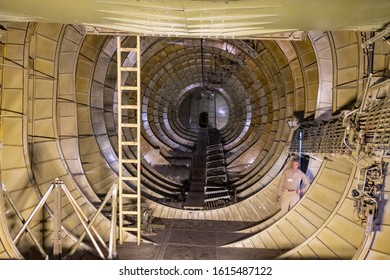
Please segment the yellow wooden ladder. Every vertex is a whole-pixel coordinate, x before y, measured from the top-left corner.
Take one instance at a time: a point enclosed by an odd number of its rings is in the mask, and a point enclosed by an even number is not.
[[[122,47],[122,37],[117,35],[117,81],[118,103],[118,142],[119,172],[119,195],[119,243],[122,244],[124,232],[136,232],[138,245],[140,244],[141,236],[141,97],[140,90],[141,86],[140,75],[140,36],[136,36],[136,47]],[[124,157],[124,149],[128,148],[132,149],[137,148],[133,158]],[[136,122],[130,122],[128,116],[126,119],[126,114],[123,114],[125,110],[135,113],[136,117]],[[134,132],[129,134],[135,136],[134,139],[125,139],[123,132],[124,129],[130,129]],[[133,186],[134,193],[124,193],[124,184],[127,182]],[[134,65],[123,65],[131,55],[136,55],[136,60]],[[124,164],[132,164],[136,170],[133,174],[127,173]],[[135,219],[136,223],[126,227],[124,223],[126,216]],[[131,85],[127,85],[126,80],[129,75],[133,76],[136,71],[136,81],[131,81]],[[134,203],[136,200],[136,207],[129,209],[127,203]],[[126,209],[124,209],[124,202],[126,202]],[[124,81],[121,80],[124,76]]]

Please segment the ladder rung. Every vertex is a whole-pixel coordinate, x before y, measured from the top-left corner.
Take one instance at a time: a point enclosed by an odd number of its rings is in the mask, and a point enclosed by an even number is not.
[[[125,47],[124,48],[120,48],[121,51],[124,52],[137,52],[137,48]]]
[[[136,159],[122,159],[122,163],[138,163],[138,160]]]
[[[122,181],[137,181],[138,177],[122,177]]]
[[[138,105],[121,105],[121,109],[137,109],[138,107]]]
[[[137,128],[138,126],[138,124],[130,123],[122,123],[121,126],[122,127]]]
[[[128,211],[122,211],[122,214],[125,215],[136,215],[139,213],[136,211],[130,211],[126,210]]]
[[[139,88],[136,86],[121,86],[121,90],[136,90]]]
[[[124,227],[123,230],[126,231],[132,231],[137,232],[138,230],[138,228],[134,227]]]
[[[136,194],[122,194],[122,197],[125,198],[138,198],[138,195]]]
[[[123,230],[126,231],[131,232],[129,231],[134,232],[138,232],[138,228],[134,227],[123,227]]]
[[[121,71],[123,71],[136,72],[137,71],[137,67],[121,67]]]
[[[139,144],[137,142],[133,141],[125,141],[121,142],[123,144],[121,145],[130,146],[136,146]]]

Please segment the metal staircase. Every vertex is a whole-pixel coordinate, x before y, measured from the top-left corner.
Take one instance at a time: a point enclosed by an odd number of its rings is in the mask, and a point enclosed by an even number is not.
[[[200,210],[206,210],[219,208],[229,205],[231,201],[231,196],[229,192],[224,153],[223,148],[218,130],[214,128],[200,128],[199,131],[196,151],[194,154],[190,186],[184,206],[185,209]]]
[[[196,146],[196,150],[193,157],[190,185],[184,206],[185,209],[194,210],[202,210],[204,207],[204,194],[205,180],[206,156],[208,133],[208,128],[199,128],[198,139]]]
[[[206,179],[204,203],[204,209],[213,209],[226,206],[226,205],[230,204],[231,199],[231,195],[229,193],[227,176],[226,171],[224,151],[218,129],[210,128],[208,132],[208,140],[206,158]]]
[[[117,36],[117,81],[118,103],[118,147],[119,169],[119,243],[122,244],[124,231],[137,233],[137,243],[140,244],[141,236],[141,120],[141,97],[140,90],[141,84],[140,73],[140,36],[136,37],[136,47],[129,48],[127,47],[122,47],[122,40],[121,36]],[[123,187],[125,182],[133,186],[134,193],[124,193]],[[124,138],[123,129],[129,129],[134,139],[129,140]],[[124,149],[129,149],[133,151],[134,158],[124,158]],[[126,83],[128,76],[133,77],[135,72],[136,76],[135,81],[131,81],[130,85]],[[135,115],[136,122],[129,122],[128,113]],[[133,173],[123,172],[126,170],[125,165],[130,165],[134,171]],[[131,219],[136,220],[135,224],[129,223],[125,225],[124,221]],[[135,59],[127,59],[133,55]]]

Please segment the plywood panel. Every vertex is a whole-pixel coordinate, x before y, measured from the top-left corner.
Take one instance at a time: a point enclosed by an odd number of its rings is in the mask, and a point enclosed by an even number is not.
[[[390,260],[390,255],[388,254],[387,254],[373,250],[370,250],[367,256],[366,257],[367,260]]]
[[[92,177],[89,181],[92,186],[93,185],[95,191],[101,191],[105,189],[110,188],[116,181],[117,183],[118,178],[115,174],[106,172],[106,177],[104,178],[97,176],[97,179],[93,179],[92,181]]]
[[[259,210],[258,207],[257,207],[251,203],[247,203],[247,208],[250,213],[251,217],[253,221],[258,221],[262,220],[262,217],[260,213],[259,214]]]
[[[299,252],[302,258],[305,259],[319,259],[319,258],[312,249],[308,246],[305,246],[299,250]]]
[[[22,103],[23,94],[23,90],[21,89],[9,89],[5,88],[4,90],[3,88],[2,100],[3,104],[2,106],[8,110],[13,112],[17,112],[22,113],[23,107],[22,108],[23,102]],[[1,115],[7,114],[5,111],[1,113],[3,114]]]
[[[61,117],[73,117],[73,119],[75,119],[76,111],[76,107],[74,103],[73,103],[65,101],[61,102],[57,102],[57,107],[59,110],[59,114]]]
[[[243,247],[246,248],[254,248],[254,243],[253,245],[252,241],[247,239],[248,240],[244,240],[242,243]]]
[[[337,80],[338,84],[346,84],[346,83],[354,81],[358,79],[358,68],[354,67],[349,68],[341,69],[338,72],[338,78]],[[353,85],[352,83],[351,85]]]
[[[325,220],[328,218],[331,212],[325,208],[309,198],[310,197],[305,197],[307,198],[302,199],[301,204],[312,211],[314,213],[322,219]]]
[[[245,203],[241,203],[240,206],[237,207],[237,209],[240,214],[240,217],[241,215],[243,221],[252,221],[251,215],[250,214],[246,208],[246,207]]]
[[[308,194],[308,198],[330,211],[333,211],[339,201],[340,197],[341,199],[341,194],[330,189],[324,186],[315,186],[312,191]]]
[[[357,44],[353,44],[336,50],[337,58],[337,67],[340,69],[351,67],[356,67],[358,63],[358,48]]]
[[[12,67],[14,66],[12,62],[7,62],[6,60],[5,64],[7,67],[8,63],[11,67],[6,68],[7,70],[8,71],[4,71],[3,76],[4,76],[3,83],[3,87],[6,88],[19,89],[23,88],[24,74],[24,70],[18,68]]]
[[[265,232],[261,234],[261,238],[264,244],[267,249],[279,249],[279,248],[268,232]]]
[[[357,43],[357,33],[352,31],[350,32],[337,31],[331,33],[336,49],[337,48],[343,47],[343,46]]]
[[[35,52],[36,56],[50,60],[54,61],[56,53],[57,42],[42,36],[37,36],[35,37],[36,43],[36,48]]]
[[[307,238],[311,236],[317,229],[316,227],[302,216],[295,211],[293,211],[288,214],[287,218],[290,223],[305,237]]]
[[[390,226],[382,224],[378,229],[376,233],[374,242],[372,246],[372,249],[385,254],[390,254],[390,244],[389,240],[390,232]]]
[[[60,96],[67,99],[72,101],[74,100],[74,96],[73,92],[74,88],[74,75],[72,74],[59,74],[58,88],[59,90]]]
[[[290,232],[283,232],[277,227],[271,227],[268,231],[268,232],[272,237],[273,240],[277,243],[279,248],[284,249],[289,249],[293,247],[293,246],[287,237],[288,236],[292,235],[291,234]]]
[[[59,67],[59,73],[71,73],[74,71],[75,63],[77,57],[76,52],[66,52],[68,53],[61,52],[59,60],[60,60]]]
[[[55,65],[54,61],[50,59],[50,60],[42,58],[37,57],[35,61],[35,66],[36,70],[44,74],[46,74],[45,77],[48,76],[53,77],[54,75]]]
[[[9,118],[3,117],[2,122],[2,132],[7,132],[2,134],[2,143],[4,146],[7,145],[19,145],[21,146],[23,142],[22,132],[22,128],[23,120],[18,118]]]
[[[299,252],[296,252],[290,255],[289,256],[287,259],[298,260],[302,260],[303,258]]]
[[[79,139],[80,145],[83,149],[81,149],[82,156],[84,154],[89,154],[99,152],[98,146],[96,144],[96,139],[93,137],[83,137]]]
[[[74,117],[72,116],[70,117],[62,117],[60,120],[59,126],[60,132],[61,135],[67,137],[77,137],[77,127],[75,124],[76,122]]]
[[[350,243],[356,248],[358,248],[363,240],[364,240],[365,234],[365,229],[361,226],[339,215],[335,215],[332,220],[331,220],[327,226],[330,229],[338,235],[349,242]]]
[[[53,124],[53,119],[49,118],[49,119],[36,120],[34,123],[34,136],[39,137],[39,136],[50,137],[55,137],[54,133]]]
[[[231,213],[232,209],[231,207],[225,207],[224,209],[223,207],[224,214],[227,220],[234,220],[233,214],[232,211]]]
[[[37,33],[41,35],[51,39],[52,40],[58,40],[59,35],[61,30],[63,26],[62,24],[54,23],[39,23],[38,30],[37,28]]]
[[[325,161],[326,167],[328,169],[332,169],[346,174],[350,174],[352,169],[352,163],[351,163],[344,159],[340,158],[333,158],[333,159]]]
[[[338,214],[351,221],[356,222],[358,221],[357,213],[356,213],[354,205],[354,200],[352,199],[346,198],[342,203],[339,209],[338,210]]]
[[[255,248],[266,248],[265,244],[264,243],[260,237],[261,236],[257,236],[257,237],[251,239],[253,243]]]
[[[213,221],[214,220],[219,220],[219,216],[217,211],[210,211],[210,213]],[[196,212],[194,212],[193,215],[196,215]],[[241,207],[240,209],[242,209]]]
[[[29,173],[26,168],[12,168],[14,169],[4,170],[4,168],[1,172],[1,179],[7,190],[15,190],[22,189],[29,185],[30,185],[29,174]]]
[[[36,181],[40,183],[44,182],[48,182],[52,180],[57,177],[61,177],[67,173],[64,167],[62,160],[58,159],[42,163],[36,164],[33,168],[34,173]]]
[[[49,142],[35,143],[34,148],[33,146],[34,156],[34,163],[40,163],[52,160],[56,160],[59,156],[58,155],[57,146],[56,142],[52,141]]]
[[[24,167],[25,165],[25,161],[24,150],[22,146],[6,146],[1,150],[2,154],[1,168],[4,169],[11,169],[15,168]]]
[[[357,93],[357,89],[353,88],[354,89],[343,88],[345,89],[342,88],[338,89],[337,90],[337,95],[334,96],[334,102],[336,102],[336,106],[338,106],[334,109],[337,110],[341,108],[355,100]]]
[[[338,235],[334,232],[327,228],[325,228],[318,234],[317,238],[320,240],[331,250],[341,259],[351,259],[356,252],[356,248],[344,239]]]
[[[384,225],[390,225],[390,202],[389,204],[390,194],[387,192],[385,192],[383,196],[383,199],[381,203],[379,208],[382,208],[382,212],[381,223]],[[385,181],[390,181],[388,180],[387,180]]]
[[[317,237],[310,242],[309,247],[320,259],[340,259],[327,247],[326,247]]]
[[[299,245],[303,243],[306,239],[306,237],[293,225],[286,219],[282,220],[277,224],[277,226],[283,233],[289,241],[294,247]]]
[[[175,214],[174,218],[177,219],[181,219],[182,215],[182,212],[180,211],[176,211]],[[158,212],[154,211],[153,212],[153,216],[156,216],[160,214]],[[156,212],[156,214],[154,213]]]
[[[346,184],[347,184],[349,177],[349,175],[342,173],[338,171],[326,168],[325,168],[320,176],[317,181],[318,184],[323,185],[332,190],[339,193],[343,193]]]
[[[9,192],[9,194],[16,207],[19,211],[23,211],[25,209],[34,209],[39,200],[36,193],[34,189],[30,186],[31,187],[26,187],[22,189],[20,189],[16,191]]]
[[[320,217],[310,209],[306,208],[303,204],[298,204],[296,208],[295,207],[295,211],[301,215],[313,225],[317,228],[318,228],[323,224],[325,220]]]

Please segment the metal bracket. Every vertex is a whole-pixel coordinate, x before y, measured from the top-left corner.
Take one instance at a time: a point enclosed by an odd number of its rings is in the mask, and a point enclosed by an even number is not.
[[[361,47],[365,49],[368,48],[370,48],[373,43],[380,38],[385,39],[387,34],[390,33],[390,27],[387,28],[380,32],[378,34],[361,44]]]

